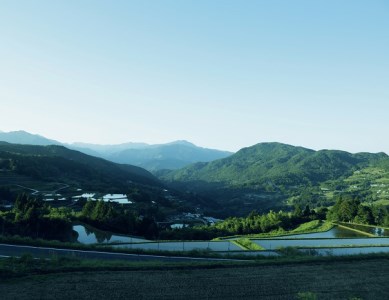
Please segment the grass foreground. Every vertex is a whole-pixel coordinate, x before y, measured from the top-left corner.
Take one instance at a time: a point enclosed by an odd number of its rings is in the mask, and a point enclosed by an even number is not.
[[[331,230],[335,225],[334,223],[326,221],[317,220],[313,220],[300,225],[296,228],[292,230],[277,229],[266,233],[262,233],[242,235],[237,235],[227,236],[215,238],[212,240],[217,241],[235,238],[246,238],[250,239],[265,238],[274,238],[283,236],[303,234],[312,233],[316,233],[325,232]]]
[[[0,260],[0,294],[2,299],[174,299],[355,299],[385,299],[389,292],[389,254],[348,257],[311,257],[266,259],[249,263],[166,263],[144,262],[140,263],[91,261],[60,258],[49,260],[35,260],[28,256]]]

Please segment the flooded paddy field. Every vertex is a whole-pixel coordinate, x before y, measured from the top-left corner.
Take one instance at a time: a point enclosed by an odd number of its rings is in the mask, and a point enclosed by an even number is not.
[[[301,249],[301,251],[312,251],[318,255],[347,255],[362,254],[384,252],[389,252],[389,237],[371,237],[356,231],[350,230],[344,227],[336,226],[329,231],[316,233],[300,234],[270,238],[256,239],[251,239],[252,242],[264,248],[264,251],[246,251],[233,243],[233,240],[213,241],[152,241],[139,237],[114,234],[106,231],[98,230],[90,226],[83,224],[73,225],[73,229],[78,233],[78,237],[77,241],[84,244],[102,244],[109,245],[117,249],[135,249],[159,251],[177,251],[181,252],[197,250],[201,250],[215,252],[225,255],[230,254],[241,254],[249,256],[261,255],[270,256],[279,255],[276,251],[281,248],[292,247]]]

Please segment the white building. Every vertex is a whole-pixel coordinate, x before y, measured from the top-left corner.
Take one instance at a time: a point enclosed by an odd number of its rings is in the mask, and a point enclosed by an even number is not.
[[[122,204],[130,204],[133,202],[128,199],[127,195],[123,194],[107,194],[103,196],[103,201],[108,202],[114,202]]]

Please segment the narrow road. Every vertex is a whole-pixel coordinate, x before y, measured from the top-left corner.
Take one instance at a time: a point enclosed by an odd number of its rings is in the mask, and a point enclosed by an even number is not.
[[[63,184],[63,187],[57,189],[52,191],[51,193],[55,194],[59,191],[67,188],[70,187],[68,184]]]
[[[65,256],[77,258],[91,259],[114,260],[143,261],[170,261],[174,262],[197,261],[244,261],[248,262],[247,260],[231,259],[209,258],[180,257],[151,255],[118,253],[97,251],[90,251],[67,249],[40,247],[20,245],[0,244],[0,257],[19,257],[25,254],[30,254],[35,258],[47,258],[49,259],[58,256]]]
[[[20,185],[16,184],[14,185],[28,190],[30,190],[34,192],[30,195],[34,195],[40,192],[38,190],[27,187]]]

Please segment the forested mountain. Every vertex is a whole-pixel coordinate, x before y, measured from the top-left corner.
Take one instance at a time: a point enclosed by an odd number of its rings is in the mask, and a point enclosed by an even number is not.
[[[389,180],[389,157],[384,153],[362,153],[352,154],[347,152],[335,150],[324,150],[316,151],[304,148],[278,143],[261,143],[250,147],[242,149],[229,157],[207,163],[197,163],[184,168],[161,175],[162,179],[172,186],[187,192],[193,192],[217,201],[227,215],[232,208],[237,212],[247,213],[251,209],[268,210],[276,207],[285,209],[286,205],[299,204],[309,204],[313,206],[331,205],[335,193],[358,193],[371,201],[389,199],[389,192],[378,200],[376,193],[381,191],[373,190],[373,187],[380,185],[386,186],[386,180]]]
[[[61,145],[61,143],[57,141],[45,138],[45,137],[38,135],[29,133],[21,130],[22,131],[4,132],[0,131],[0,141],[4,141],[10,143],[18,144],[39,145]]]
[[[0,167],[3,177],[12,175],[17,176],[25,176],[35,180],[63,182],[65,183],[76,182],[81,186],[92,189],[103,190],[108,187],[116,190],[128,186],[128,182],[150,185],[156,185],[160,186],[160,182],[154,176],[144,169],[134,166],[117,164],[60,146],[53,145],[45,146],[9,144],[10,143],[0,142]]]
[[[128,149],[110,154],[110,159],[120,163],[131,160],[135,163],[153,170],[159,170],[160,179],[173,190],[180,194],[175,205],[184,211],[191,211],[199,207],[211,215],[222,217],[233,215],[247,215],[251,210],[266,211],[273,209],[290,209],[295,205],[303,206],[308,204],[312,207],[329,206],[334,203],[334,197],[341,193],[356,194],[362,197],[362,201],[376,202],[385,205],[389,204],[389,157],[384,153],[360,153],[354,154],[337,150],[322,150],[318,151],[279,143],[262,143],[242,149],[235,154],[209,162],[195,163],[181,169],[170,171],[161,169],[185,165],[195,158],[201,160],[216,158],[221,152],[200,148],[186,141],[179,141],[168,144],[149,146],[137,144],[137,149]],[[158,186],[158,194],[163,195],[163,184],[149,172],[139,167],[115,163],[56,145],[47,146],[17,145],[0,142],[0,184],[12,176],[15,182],[23,182],[28,179],[75,184],[94,191],[131,192],[139,185]],[[106,147],[97,147],[90,151],[112,151]]]
[[[12,144],[0,141],[0,203],[4,205],[13,203],[18,195],[26,193],[32,197],[40,197],[46,201],[54,201],[55,205],[71,206],[80,209],[85,198],[102,199],[105,194],[117,194],[130,202],[123,200],[128,206],[122,209],[138,216],[143,216],[148,220],[165,221],[166,216],[175,215],[184,212],[197,212],[201,209],[206,210],[210,207],[215,207],[215,203],[211,201],[205,201],[200,197],[179,192],[172,189],[167,190],[165,185],[148,171],[136,166],[115,163],[60,146],[55,145],[45,146]],[[83,198],[81,202],[73,201]]]
[[[204,181],[209,183],[213,182],[236,186],[249,186],[253,185],[270,183],[284,185],[307,184],[313,184],[350,175],[357,169],[378,163],[383,163],[388,160],[388,156],[384,153],[373,154],[365,153],[351,154],[347,152],[335,150],[324,150],[316,151],[300,147],[296,147],[279,143],[262,143],[254,146],[242,149],[235,154],[227,158],[218,160],[208,163],[198,163],[170,173],[164,179],[175,181]]]
[[[134,165],[144,168],[150,171],[155,171],[165,169],[177,169],[196,162],[208,162],[213,160],[227,157],[233,153],[229,152],[199,147],[187,141],[177,141],[165,144],[150,145],[145,143],[126,143],[114,145],[103,145],[83,143],[79,143],[67,144],[45,138],[39,135],[35,135],[24,131],[15,131],[13,132],[0,132],[0,141],[19,144],[42,145],[62,145],[68,148],[82,152],[86,154],[106,159],[118,163]]]
[[[196,162],[207,162],[226,157],[233,154],[229,152],[210,149],[198,147],[195,145],[186,141],[177,141],[168,144],[154,145],[143,148],[136,148],[123,150],[119,152],[113,153],[107,156],[109,160],[120,163],[130,163],[145,168],[145,169],[154,171],[164,169],[177,169]]]

